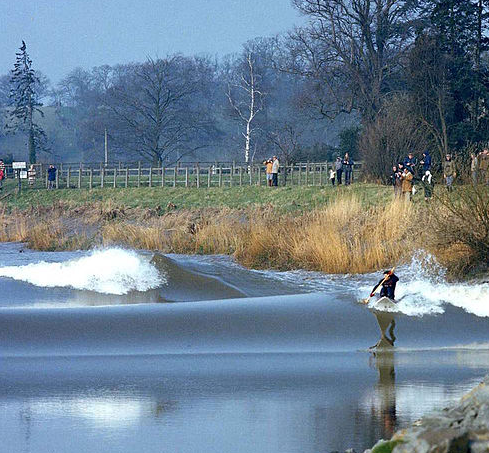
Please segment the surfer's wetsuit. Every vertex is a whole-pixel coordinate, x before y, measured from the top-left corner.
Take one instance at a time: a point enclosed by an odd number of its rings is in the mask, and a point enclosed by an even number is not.
[[[381,291],[380,293],[380,297],[387,297],[394,301],[395,297],[395,291],[396,285],[399,279],[396,275],[392,273],[384,282],[385,277],[381,280],[379,282],[373,289],[369,297],[373,297],[375,292],[380,285],[382,285]]]
[[[395,274],[391,274],[387,280],[382,283],[383,279],[378,283],[383,285],[382,286],[380,294],[381,297],[387,297],[393,300],[395,299],[395,291],[396,285],[399,280],[399,279]]]

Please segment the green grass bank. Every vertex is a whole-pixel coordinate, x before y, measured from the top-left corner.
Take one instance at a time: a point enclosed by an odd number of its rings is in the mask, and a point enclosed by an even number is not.
[[[261,186],[252,186],[217,188],[171,188],[167,187],[139,188],[111,188],[81,189],[25,190],[19,195],[14,193],[1,202],[4,209],[30,210],[33,206],[48,207],[60,203],[72,208],[90,204],[106,203],[131,209],[154,209],[159,207],[165,210],[170,202],[179,210],[211,208],[225,208],[239,209],[267,205],[272,206],[282,213],[307,211],[318,208],[346,195],[353,195],[367,207],[383,204],[393,199],[392,188],[373,184],[355,184],[350,186],[333,187],[329,186],[302,186],[270,188]],[[14,187],[11,185],[4,190],[15,192]]]

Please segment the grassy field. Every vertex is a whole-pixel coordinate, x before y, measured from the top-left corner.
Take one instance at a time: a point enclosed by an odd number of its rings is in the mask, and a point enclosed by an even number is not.
[[[155,208],[159,206],[164,210],[170,202],[179,209],[194,209],[224,207],[236,209],[267,205],[272,206],[281,212],[299,212],[314,209],[332,202],[337,198],[346,195],[354,195],[364,206],[368,207],[380,204],[384,204],[393,198],[392,188],[373,184],[356,184],[349,186],[334,187],[328,186],[302,186],[269,188],[261,186],[251,186],[220,188],[126,188],[81,189],[25,190],[19,195],[14,194],[2,201],[3,206],[10,210],[16,208],[22,210],[29,209],[34,206],[48,207],[60,202],[71,208],[82,205],[102,202],[127,208]],[[7,187],[4,191],[14,190],[12,186]]]

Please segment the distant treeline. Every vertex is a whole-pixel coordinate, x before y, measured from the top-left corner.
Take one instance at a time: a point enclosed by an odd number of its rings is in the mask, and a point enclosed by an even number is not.
[[[439,163],[448,151],[463,159],[469,152],[489,142],[489,115],[488,0],[308,0],[292,0],[307,19],[304,26],[273,38],[257,38],[245,44],[241,53],[217,60],[201,56],[170,55],[164,58],[148,58],[145,62],[73,70],[54,87],[40,73],[35,96],[44,103],[45,118],[39,120],[48,136],[49,153],[58,160],[103,160],[106,130],[110,159],[145,159],[155,162],[173,162],[179,159],[202,160],[222,159],[255,160],[277,153],[286,161],[327,159],[347,151],[364,160],[366,170],[376,177],[384,178],[389,168],[409,151],[419,155],[428,148]],[[11,75],[5,75],[0,78],[0,106],[7,115],[11,104]],[[18,152],[24,139],[4,136],[0,136],[0,153]]]

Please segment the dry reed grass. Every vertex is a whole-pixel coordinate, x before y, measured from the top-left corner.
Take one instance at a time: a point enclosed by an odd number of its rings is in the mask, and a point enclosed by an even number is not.
[[[167,214],[159,218],[150,220],[143,225],[135,223],[115,222],[106,224],[102,231],[104,245],[115,244],[173,253],[233,254],[238,261],[247,267],[284,269],[299,268],[318,270],[329,273],[366,272],[393,265],[407,258],[415,246],[409,240],[409,234],[415,222],[416,213],[411,204],[396,200],[384,206],[366,210],[357,198],[347,195],[322,208],[299,216],[277,214],[269,206],[241,211],[226,209],[196,213],[183,212]]]

